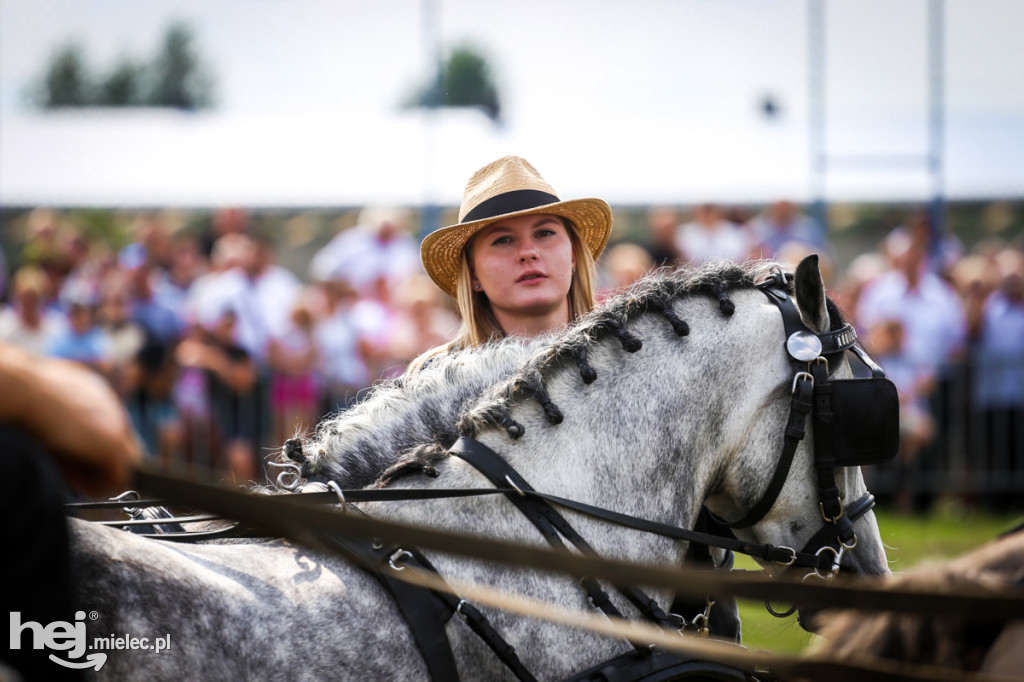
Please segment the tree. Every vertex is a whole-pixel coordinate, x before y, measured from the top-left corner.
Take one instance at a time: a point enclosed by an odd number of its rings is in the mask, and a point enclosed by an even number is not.
[[[45,73],[34,88],[33,99],[43,108],[106,106],[152,106],[194,110],[211,106],[213,99],[212,81],[193,45],[193,33],[186,24],[171,25],[152,63],[144,64],[123,57],[107,75],[95,79],[89,74],[82,48],[75,44],[70,44],[56,52]]]
[[[179,23],[171,26],[166,35],[162,46],[153,65],[153,79],[154,87],[147,102],[152,105],[191,110],[207,107],[212,103],[212,83],[193,47],[193,33],[187,25]]]
[[[59,108],[87,106],[91,98],[91,89],[85,61],[81,47],[75,44],[70,44],[55,53],[54,57],[41,82],[37,96],[38,103],[45,108]]]
[[[101,106],[126,107],[141,105],[143,99],[143,81],[145,74],[144,68],[138,64],[128,59],[123,59],[107,77],[103,80],[98,89],[96,103]]]
[[[501,111],[500,98],[488,63],[485,57],[472,46],[465,45],[456,48],[445,58],[438,73],[432,81],[411,98],[410,105],[420,107],[440,106],[463,107],[479,107],[495,122],[500,121]]]

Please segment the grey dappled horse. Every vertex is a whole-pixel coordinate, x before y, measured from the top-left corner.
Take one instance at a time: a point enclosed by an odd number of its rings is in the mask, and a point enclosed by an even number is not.
[[[645,518],[690,528],[703,504],[724,518],[739,518],[761,497],[779,458],[793,380],[779,309],[753,286],[777,266],[759,263],[655,273],[557,336],[527,342],[509,341],[439,359],[416,374],[377,388],[364,402],[321,425],[315,438],[291,450],[309,481],[337,480],[344,488],[366,485],[383,478],[396,487],[485,487],[491,484],[465,462],[443,452],[460,433],[472,436],[502,455],[535,489]],[[372,576],[344,561],[280,541],[194,545],[161,542],[78,521],[74,527],[82,610],[98,612],[100,620],[87,622],[90,637],[116,633],[153,637],[172,634],[170,651],[112,651],[99,676],[157,679],[426,679],[426,667],[397,609]],[[631,648],[629,643],[484,608],[480,609],[539,679],[561,679]],[[370,515],[540,545],[542,537],[502,496],[362,505]],[[805,437],[779,498],[766,516],[750,528],[736,531],[741,539],[799,548],[822,526],[809,437]],[[475,581],[526,597],[580,610],[592,608],[575,580],[441,555],[429,557],[444,578]],[[566,511],[566,516],[601,555],[641,562],[679,562],[686,544],[625,529]],[[459,618],[451,618],[446,627],[462,679],[505,679],[511,675]],[[815,331],[831,326],[816,261],[798,270],[794,288],[803,319]],[[867,513],[855,522],[859,544],[849,556],[852,569],[868,576],[889,574],[874,515]],[[866,493],[859,468],[846,468],[836,475],[842,496],[848,503]],[[625,602],[619,608],[632,618],[637,613]],[[671,596],[653,592],[663,606]]]

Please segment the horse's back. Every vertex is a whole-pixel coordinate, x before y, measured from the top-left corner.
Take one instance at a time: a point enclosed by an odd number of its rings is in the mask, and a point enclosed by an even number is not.
[[[86,622],[88,642],[107,637],[157,638],[170,635],[170,647],[158,654],[151,650],[112,651],[99,675],[119,679],[144,669],[149,679],[325,679],[370,671],[420,670],[424,664],[411,644],[399,643],[409,635],[371,576],[330,555],[321,554],[281,541],[240,544],[185,544],[149,539],[113,528],[71,520],[78,608],[90,614]]]

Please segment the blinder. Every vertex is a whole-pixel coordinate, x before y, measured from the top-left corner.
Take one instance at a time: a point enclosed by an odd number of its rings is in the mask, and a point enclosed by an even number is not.
[[[824,362],[827,370],[814,387],[815,397],[814,421],[822,419],[829,421],[829,443],[825,444],[837,467],[860,466],[884,463],[896,457],[899,444],[899,401],[896,387],[886,376],[884,370],[857,344],[858,336],[850,322],[835,330],[819,334],[807,328],[791,298],[773,280],[761,289],[780,309],[784,320],[787,350],[793,362],[795,375],[809,370],[813,364]],[[841,362],[845,353],[854,375],[853,379],[832,379],[829,375]]]
[[[878,377],[837,380],[831,382],[834,422],[832,430],[835,465],[839,467],[861,466],[884,463],[896,457],[899,444],[899,402],[896,388],[892,382],[884,377]]]

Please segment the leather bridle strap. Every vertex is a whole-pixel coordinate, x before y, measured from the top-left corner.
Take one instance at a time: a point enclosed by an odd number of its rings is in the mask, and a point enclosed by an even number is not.
[[[798,374],[794,379],[790,409],[785,431],[783,449],[771,481],[759,501],[739,520],[732,522],[727,521],[710,512],[711,516],[717,523],[730,528],[748,528],[760,521],[772,508],[788,477],[796,451],[806,432],[806,418],[812,410],[813,390],[813,382],[805,379]]]
[[[848,527],[852,533],[852,523],[874,508],[875,504],[875,497],[868,491],[856,501],[846,506],[843,516],[837,525],[825,524],[808,540],[803,549],[804,553],[817,551],[822,547],[829,545],[838,538],[843,539],[843,531]]]
[[[502,490],[511,500],[537,498],[611,523],[673,539],[699,543],[733,551],[774,563],[826,570],[832,565],[825,557],[807,552],[799,552],[791,548],[765,544],[758,544],[682,528],[609,510],[573,500],[535,491],[516,482],[523,492],[506,488]],[[479,452],[483,450],[494,452],[474,439],[462,437],[455,443],[459,447]],[[452,451],[465,459],[462,452],[456,453],[454,444]],[[509,471],[518,476],[512,468],[505,464]]]
[[[834,449],[833,427],[835,420],[832,397],[832,383],[828,380],[828,362],[820,359],[812,364],[811,372],[814,377],[814,409],[812,415],[814,430],[813,434],[815,450],[814,465],[817,476],[820,509],[825,522],[836,527],[837,535],[844,542],[852,540],[854,533],[850,523],[841,524],[844,513],[835,474],[836,464]]]

